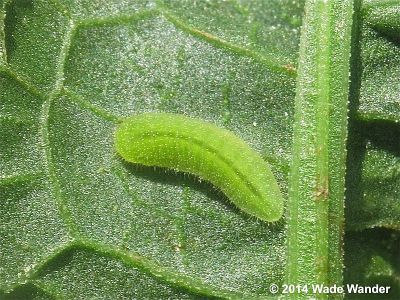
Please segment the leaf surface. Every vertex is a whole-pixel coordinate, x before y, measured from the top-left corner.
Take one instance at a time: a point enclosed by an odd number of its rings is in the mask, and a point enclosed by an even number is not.
[[[122,0],[103,1],[13,0],[0,3],[0,299],[76,299],[82,296],[109,299],[202,299],[206,298],[239,299],[268,298],[270,283],[283,284],[286,271],[286,218],[275,224],[266,224],[239,211],[213,186],[188,175],[126,164],[116,155],[113,144],[113,134],[120,119],[131,114],[153,111],[181,113],[206,120],[232,131],[243,139],[269,163],[286,198],[291,156],[300,28],[303,17],[304,1],[195,1],[195,6],[186,1],[144,1]],[[362,230],[374,226],[394,227],[399,225],[398,196],[399,178],[397,168],[400,147],[388,137],[383,142],[371,132],[379,131],[372,120],[388,120],[391,134],[397,133],[396,86],[389,83],[396,74],[397,44],[392,42],[397,26],[383,41],[380,36],[368,39],[368,32],[386,31],[387,24],[371,16],[371,25],[364,23],[360,57],[367,61],[368,45],[374,43],[384,58],[390,71],[379,71],[382,65],[363,64],[360,86],[351,89],[361,91],[356,116],[360,131],[354,152],[357,160],[348,162],[348,168],[355,171],[359,179],[349,189],[355,203],[366,202],[358,216],[351,213],[360,206],[348,205],[350,212],[346,220],[350,229]],[[389,98],[368,96],[384,94],[371,86],[381,81]],[[380,214],[375,214],[379,196],[387,205]],[[349,270],[357,270],[357,264],[348,259]],[[349,254],[359,246],[349,241]],[[374,180],[378,188],[373,190],[369,180]],[[390,261],[390,268],[397,270],[396,262]],[[373,110],[382,102],[385,109]]]

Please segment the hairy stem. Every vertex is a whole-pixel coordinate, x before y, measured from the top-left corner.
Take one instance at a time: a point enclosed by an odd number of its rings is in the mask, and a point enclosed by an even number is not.
[[[295,104],[294,138],[291,170],[289,181],[288,224],[288,237],[287,284],[310,284],[342,285],[342,248],[345,166],[346,156],[347,116],[348,88],[353,1],[325,0],[309,0],[306,4],[305,18],[303,22]],[[327,296],[320,295],[316,297],[323,298]],[[306,297],[305,293],[299,293]],[[296,299],[301,295],[295,295]]]

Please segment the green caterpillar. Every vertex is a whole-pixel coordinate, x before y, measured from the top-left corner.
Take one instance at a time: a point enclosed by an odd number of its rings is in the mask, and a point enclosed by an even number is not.
[[[126,161],[143,165],[163,167],[190,173],[210,182],[217,187],[241,210],[262,220],[271,222],[279,220],[283,213],[283,198],[276,180],[268,165],[259,154],[250,148],[246,143],[231,132],[204,121],[177,114],[163,113],[147,113],[126,118],[120,125],[115,132],[115,146],[117,151]]]

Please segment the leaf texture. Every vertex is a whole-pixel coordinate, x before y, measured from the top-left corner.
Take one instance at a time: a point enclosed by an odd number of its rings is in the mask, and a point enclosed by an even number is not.
[[[300,29],[304,13],[304,1],[239,1],[33,0],[2,0],[0,7],[0,299],[74,299],[85,298],[108,299],[275,299],[268,289],[272,283],[282,285],[286,276],[286,259],[287,217],[275,225],[263,223],[237,210],[223,195],[209,184],[188,175],[126,164],[118,157],[113,147],[113,134],[121,118],[137,113],[153,111],[179,113],[205,120],[232,131],[244,140],[270,164],[286,198],[291,159]],[[346,225],[352,231],[345,241],[347,251],[345,280],[352,280],[360,265],[352,259],[364,235],[369,242],[375,237],[370,227],[390,227],[396,237],[398,226],[398,145],[392,140],[396,137],[398,116],[396,90],[398,43],[395,39],[398,29],[376,17],[374,6],[386,1],[368,1],[360,14],[360,32],[360,52],[359,84],[351,85],[351,103],[356,102],[349,139],[354,159],[346,164],[356,181],[348,186]],[[395,284],[398,273],[398,261],[384,258],[373,266],[383,266],[391,284]],[[396,247],[378,251],[379,256],[394,255]],[[389,126],[386,137],[381,137],[380,121]],[[386,208],[375,213],[381,202]],[[397,240],[389,234],[389,244]],[[382,92],[372,85],[383,86]],[[361,214],[353,213],[362,206]]]

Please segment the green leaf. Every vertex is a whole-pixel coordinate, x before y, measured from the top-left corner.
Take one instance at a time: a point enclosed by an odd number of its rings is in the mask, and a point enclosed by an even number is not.
[[[353,57],[350,102],[352,107],[349,150],[354,160],[348,159],[346,222],[349,230],[358,229],[346,235],[345,282],[368,279],[366,274],[382,274],[398,296],[398,263],[395,259],[398,247],[374,247],[372,242],[379,237],[364,228],[380,226],[394,228],[385,237],[386,244],[397,245],[399,222],[399,170],[398,119],[398,48],[397,5],[389,1],[369,1],[363,9],[356,6],[355,22],[363,33],[353,30],[354,40],[350,45],[351,7],[347,4],[341,9],[334,0],[306,2],[310,15],[304,19],[304,1],[280,0],[225,1],[49,0],[2,0],[0,6],[0,299],[77,299],[81,298],[112,299],[276,299],[269,291],[272,282],[280,286],[288,279],[287,264],[293,249],[287,246],[287,240],[299,233],[309,240],[302,246],[314,249],[310,256],[297,252],[299,270],[308,268],[303,282],[340,283],[343,273],[341,247],[343,211],[344,160],[348,58],[351,49]],[[232,131],[244,140],[270,164],[285,197],[288,213],[278,224],[268,224],[247,215],[231,204],[220,191],[192,176],[124,163],[114,151],[113,136],[118,122],[123,117],[148,111],[180,113],[205,120]],[[320,147],[327,138],[330,142],[328,161],[326,154],[313,156],[335,182],[330,192],[331,206],[301,210],[300,219],[305,220],[309,214],[323,213],[316,225],[295,228],[291,219],[293,200],[305,204],[307,200],[289,193],[289,175],[306,164],[292,164],[292,147]],[[299,116],[294,117],[294,103],[313,104],[314,94],[301,94],[310,90],[304,71],[314,63],[303,54],[315,50],[320,60],[310,78],[323,80],[318,95],[329,86],[327,99],[341,106],[325,119],[319,113],[317,126],[304,137],[318,136],[317,141],[300,142]],[[330,254],[329,267],[336,272],[310,267],[319,253],[315,246],[330,242],[322,252]],[[312,18],[319,11],[318,4],[330,9],[326,21]],[[354,258],[363,243],[367,245],[363,257],[378,257],[358,263]],[[325,42],[336,55],[333,60],[323,46]],[[306,124],[316,124],[311,112]],[[301,175],[307,177],[316,175],[309,169]],[[300,192],[308,195],[312,192],[310,185]],[[334,221],[326,217],[325,212],[333,213]],[[301,22],[310,27],[300,31]],[[364,270],[358,279],[355,275],[360,269]],[[298,59],[300,36],[303,41]],[[383,11],[391,16],[382,19]],[[316,244],[316,236],[324,239]],[[332,134],[324,136],[326,128]]]
[[[400,147],[398,137],[400,127],[397,122],[399,114],[398,105],[398,95],[400,90],[396,80],[398,74],[399,44],[394,35],[399,36],[398,15],[399,4],[395,1],[369,1],[359,10],[358,27],[358,37],[360,44],[355,49],[353,55],[353,74],[352,89],[353,109],[352,114],[354,118],[351,124],[350,130],[347,183],[347,204],[346,223],[348,229],[359,230],[378,226],[389,228],[400,228],[399,216],[400,208],[399,196],[400,180],[398,172]]]
[[[207,120],[234,131],[273,164],[275,174],[285,191],[288,159],[290,153],[292,104],[294,93],[293,72],[284,66],[288,61],[271,61],[253,48],[243,52],[219,42],[209,43],[209,35],[191,32],[175,24],[178,18],[161,6],[153,6],[131,10],[117,4],[111,12],[87,3],[69,4],[64,8],[52,1],[14,1],[7,6],[6,31],[11,41],[6,43],[8,64],[2,73],[2,101],[1,112],[7,131],[1,130],[6,139],[2,146],[2,178],[1,199],[2,223],[1,288],[7,293],[26,284],[55,297],[75,298],[96,285],[97,294],[113,299],[117,294],[140,298],[148,295],[177,298],[183,293],[192,298],[194,294],[211,295],[267,295],[270,282],[282,282],[284,271],[284,223],[271,226],[240,213],[217,191],[191,177],[134,167],[123,163],[113,150],[113,134],[119,117],[151,110],[184,113]],[[289,3],[275,9],[283,12],[288,5],[298,20],[303,11],[297,4],[291,9]],[[299,25],[281,23],[296,35]],[[104,281],[119,287],[112,291]],[[105,278],[96,284],[93,277]],[[81,271],[87,267],[92,277]],[[143,286],[135,284],[140,276]]]
[[[358,123],[354,128],[352,143],[350,145],[349,157],[352,157],[353,161],[348,171],[347,178],[348,178],[347,209],[347,228],[354,230],[361,230],[366,228],[381,227],[400,229],[400,203],[399,199],[400,185],[400,145],[399,141],[400,127],[390,122],[374,121],[376,122]]]
[[[400,287],[398,284],[400,277],[400,264],[399,259],[400,243],[400,235],[398,231],[383,229],[370,229],[360,233],[347,233],[346,238],[345,251],[347,252],[345,263],[348,268],[346,268],[344,274],[346,282],[366,286],[373,286],[377,284],[386,287],[391,287],[388,294],[371,294],[362,296],[355,294],[349,294],[347,299],[397,299],[400,292]]]
[[[399,62],[400,58],[400,5],[398,1],[370,1],[365,4],[362,13],[363,22],[363,27],[361,39],[361,62],[363,66],[362,75],[362,82],[360,90],[360,100],[359,114],[361,118],[367,119],[388,120],[398,122],[400,121],[400,109],[399,96],[400,88],[398,84],[400,80],[400,66]]]
[[[5,9],[5,3],[6,5],[5,1],[0,7],[0,64],[1,66],[4,62],[6,58],[5,55],[6,51],[5,50],[5,36],[4,27]]]

